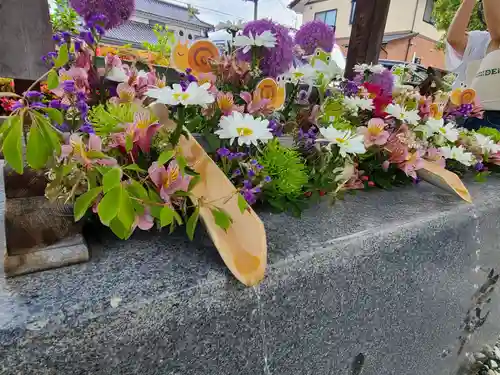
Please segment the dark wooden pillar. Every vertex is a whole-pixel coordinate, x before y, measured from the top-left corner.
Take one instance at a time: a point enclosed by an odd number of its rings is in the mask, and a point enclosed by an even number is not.
[[[52,30],[50,22],[48,4],[47,0],[0,0],[0,77],[14,78],[18,83],[20,89],[29,87],[29,83],[36,80],[48,70],[40,58],[54,49],[52,38]]]
[[[390,5],[390,0],[357,0],[356,5],[356,10],[350,38],[347,58],[346,73],[346,77],[352,78],[353,69],[354,65],[360,63],[377,63],[379,56],[386,23]]]

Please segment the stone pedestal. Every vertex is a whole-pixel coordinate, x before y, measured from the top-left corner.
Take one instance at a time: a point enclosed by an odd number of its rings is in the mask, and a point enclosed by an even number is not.
[[[482,326],[475,319],[479,293],[493,268],[493,276],[500,270],[500,181],[492,178],[486,185],[468,184],[476,205],[463,204],[452,196],[426,184],[411,188],[361,193],[331,206],[326,203],[309,211],[299,220],[289,216],[261,213],[268,232],[269,266],[267,278],[258,288],[245,288],[231,277],[204,232],[198,231],[195,242],[190,243],[182,233],[176,235],[140,233],[127,242],[116,241],[110,233],[90,228],[88,234],[92,255],[90,263],[0,281],[0,374],[59,374],[286,375],[350,375],[353,362],[363,363],[362,375],[409,375],[452,374],[466,353],[477,349],[479,344],[495,341],[500,331],[499,299],[495,289],[489,296],[492,301],[480,305],[479,318],[488,315]],[[459,337],[465,338],[462,354],[458,359]]]

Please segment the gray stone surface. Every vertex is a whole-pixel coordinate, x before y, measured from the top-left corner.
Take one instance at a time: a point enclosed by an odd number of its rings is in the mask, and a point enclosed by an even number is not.
[[[110,233],[96,229],[90,230],[92,259],[89,263],[0,281],[0,374],[101,374],[244,375],[349,374],[353,359],[361,352],[365,355],[363,375],[417,375],[452,374],[458,363],[456,354],[463,321],[473,304],[472,296],[485,281],[489,270],[499,268],[500,182],[493,178],[485,185],[469,184],[476,205],[468,205],[426,184],[413,188],[361,193],[331,206],[326,204],[311,210],[300,220],[284,215],[261,213],[268,232],[269,267],[266,279],[258,288],[244,288],[229,275],[206,235],[199,230],[195,243],[189,243],[181,233],[173,236],[140,234],[127,242],[116,241]],[[463,352],[477,352],[483,343],[494,342],[500,332],[499,301],[496,291],[486,309],[491,312],[484,325],[473,334]]]

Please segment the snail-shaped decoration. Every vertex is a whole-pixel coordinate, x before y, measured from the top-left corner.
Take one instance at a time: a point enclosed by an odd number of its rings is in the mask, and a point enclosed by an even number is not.
[[[189,67],[188,57],[189,49],[187,40],[185,43],[179,41],[172,50],[171,55],[171,66],[180,72],[184,72]]]
[[[281,109],[285,102],[285,97],[286,97],[284,85],[280,85],[272,78],[265,78],[259,82],[254,92],[254,100],[259,101],[263,99],[269,99],[270,101],[269,106],[277,110]]]
[[[210,41],[206,40],[200,40],[193,43],[193,45],[189,48],[188,59],[188,64],[191,69],[195,72],[200,73],[208,73],[212,71],[212,68],[210,62],[216,60],[220,59],[220,54],[218,49],[215,44]]]
[[[476,93],[475,90],[471,89],[466,89],[456,88],[451,94],[450,99],[453,104],[457,106],[464,105],[469,105],[473,104],[476,97]]]

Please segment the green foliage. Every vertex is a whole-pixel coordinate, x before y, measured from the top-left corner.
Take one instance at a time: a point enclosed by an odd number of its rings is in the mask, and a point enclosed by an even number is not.
[[[75,202],[74,209],[74,215],[75,221],[80,220],[85,214],[95,201],[96,199],[102,191],[102,187],[97,187],[88,191],[77,198]]]
[[[186,232],[190,240],[194,239],[195,228],[196,229],[199,218],[200,208],[196,207],[194,211],[190,217],[189,218],[186,224]]]
[[[433,15],[437,29],[440,30],[447,31],[459,7],[463,0],[436,0],[435,2]],[[469,24],[469,30],[485,30],[486,26],[481,21],[476,11],[474,11],[471,20]],[[440,46],[442,47],[443,43],[441,42]],[[443,37],[446,38],[446,35]]]
[[[483,127],[476,131],[476,132],[485,136],[487,136],[489,137],[496,143],[500,142],[500,131],[499,131],[496,129],[487,127]]]
[[[2,127],[2,136],[3,140],[2,145],[2,152],[7,163],[18,173],[22,174],[24,169],[22,154],[22,140],[23,118],[22,116],[10,116],[5,122]]]
[[[58,87],[59,83],[59,78],[56,70],[52,69],[48,74],[47,83],[48,89],[51,90],[55,89]]]
[[[143,46],[148,50],[152,52],[156,52],[160,54],[160,56],[166,58],[170,57],[171,51],[175,43],[175,34],[171,31],[165,26],[160,25],[156,24],[153,28],[153,31],[157,39],[156,43],[143,42]]]
[[[53,30],[56,32],[67,31],[77,35],[79,26],[79,17],[75,10],[68,5],[68,0],[54,0],[54,7],[50,17],[52,25]]]
[[[63,44],[59,49],[57,57],[54,60],[54,68],[57,69],[62,67],[69,62],[69,53],[68,44]]]
[[[228,213],[223,210],[219,208],[212,208],[211,212],[214,218],[215,222],[219,227],[225,231],[227,231],[232,223],[232,219]]]
[[[248,204],[244,197],[240,194],[239,193],[237,197],[238,199],[237,204],[238,202],[238,207],[241,213],[243,214],[248,208]]]
[[[132,104],[108,104],[107,106],[99,105],[91,108],[88,115],[88,119],[92,124],[97,135],[106,135],[120,131],[122,124],[132,123],[134,120],[134,114],[137,110],[136,106]]]

